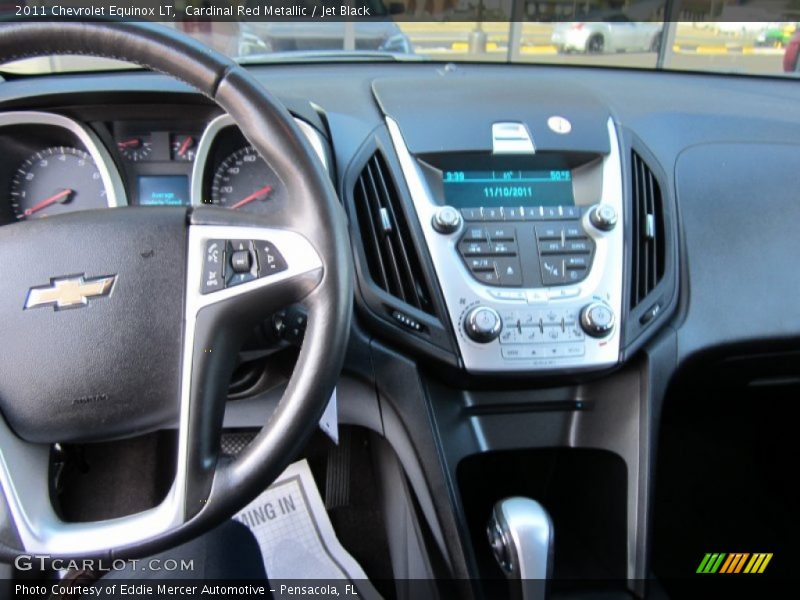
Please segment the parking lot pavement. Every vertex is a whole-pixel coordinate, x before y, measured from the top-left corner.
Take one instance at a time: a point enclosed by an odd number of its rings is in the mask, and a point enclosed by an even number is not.
[[[722,55],[686,54],[672,54],[668,68],[679,70],[691,70],[714,71],[777,76],[786,75],[782,69],[782,53],[764,54],[726,54]]]

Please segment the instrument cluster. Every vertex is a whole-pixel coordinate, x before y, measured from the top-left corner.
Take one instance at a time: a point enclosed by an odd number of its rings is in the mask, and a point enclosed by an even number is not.
[[[285,199],[284,185],[276,173],[261,157],[226,114],[208,121],[188,119],[184,121],[130,120],[84,123],[59,114],[40,112],[0,112],[0,145],[6,152],[0,168],[0,199],[7,198],[0,206],[0,223],[42,218],[75,211],[129,205],[154,206],[213,205],[232,210],[267,214],[273,206]],[[322,162],[326,164],[326,145],[319,131],[299,119],[298,125],[311,142]]]

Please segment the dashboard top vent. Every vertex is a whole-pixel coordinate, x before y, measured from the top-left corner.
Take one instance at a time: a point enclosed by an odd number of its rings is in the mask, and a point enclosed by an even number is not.
[[[639,154],[632,151],[632,274],[631,291],[631,308],[638,306],[656,287],[664,277],[666,252],[662,193],[659,185],[652,171]]]
[[[385,159],[380,152],[376,152],[365,165],[355,184],[353,192],[354,204],[369,273],[375,284],[389,294],[407,304],[430,314],[434,314],[430,292],[423,276],[420,262],[413,243],[411,230],[401,203],[401,199]]]

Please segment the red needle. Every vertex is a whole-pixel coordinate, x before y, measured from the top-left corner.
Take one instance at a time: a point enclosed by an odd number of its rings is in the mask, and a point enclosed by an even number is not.
[[[192,144],[194,140],[192,137],[187,137],[181,145],[178,151],[178,155],[180,156],[184,156],[185,152],[187,151]]]
[[[118,142],[118,147],[123,148],[131,146],[133,147],[137,147],[140,145],[141,141],[137,138],[132,138],[132,139],[124,141]]]
[[[73,193],[74,190],[70,189],[66,189],[38,203],[24,211],[24,216],[29,216],[51,205],[60,201],[65,202],[69,195]]]
[[[268,185],[258,190],[231,206],[230,205],[230,209],[237,209],[250,203],[265,195],[270,193],[272,190],[271,186]]]

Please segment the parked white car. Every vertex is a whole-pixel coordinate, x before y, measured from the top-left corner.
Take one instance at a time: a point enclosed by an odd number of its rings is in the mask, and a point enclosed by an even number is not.
[[[602,21],[568,22],[556,24],[550,39],[560,52],[581,52],[597,54],[606,52],[629,51],[659,51],[662,34],[662,23],[630,21],[625,15],[619,13],[605,16]]]

